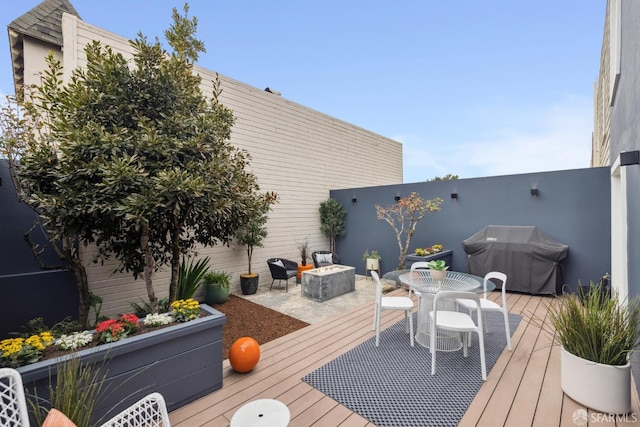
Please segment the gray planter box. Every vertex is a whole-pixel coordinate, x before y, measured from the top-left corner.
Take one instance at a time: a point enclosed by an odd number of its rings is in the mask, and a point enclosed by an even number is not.
[[[451,266],[452,262],[452,250],[444,250],[438,253],[426,256],[419,256],[414,253],[406,256],[406,264],[409,269],[414,262],[423,261],[429,262],[430,261],[443,259],[446,263],[447,266]]]
[[[92,423],[108,419],[151,392],[160,392],[165,399],[169,411],[177,409],[193,401],[222,387],[222,330],[226,319],[225,315],[204,304],[200,306],[210,315],[185,323],[177,323],[168,327],[122,340],[117,342],[79,351],[77,354],[84,363],[101,363],[106,360],[107,377],[103,389],[107,388],[104,398],[97,403],[92,419]],[[42,361],[19,368],[27,395],[32,395],[35,388],[39,397],[48,399],[49,371],[54,385],[59,358]]]

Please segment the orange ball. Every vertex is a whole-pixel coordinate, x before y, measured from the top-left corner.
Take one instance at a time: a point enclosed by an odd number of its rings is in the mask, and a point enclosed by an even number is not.
[[[236,372],[243,373],[253,370],[260,358],[260,347],[257,341],[250,337],[241,337],[233,343],[229,350],[229,357],[231,366]]]

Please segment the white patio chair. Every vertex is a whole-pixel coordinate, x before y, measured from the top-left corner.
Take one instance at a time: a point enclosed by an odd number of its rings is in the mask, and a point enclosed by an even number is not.
[[[7,427],[30,427],[26,402],[23,385],[20,373],[16,370],[11,368],[0,368],[0,426]]]
[[[385,309],[390,310],[405,310],[405,319],[406,329],[410,336],[410,343],[413,348],[414,344],[413,323],[412,313],[414,305],[412,300],[407,297],[382,297],[382,285],[379,276],[376,271],[371,271],[371,275],[376,283],[376,297],[373,328],[376,330],[376,346],[379,346],[381,312]]]
[[[146,396],[105,423],[100,427],[170,427],[169,419],[165,401],[163,397],[160,393],[155,392]]]
[[[508,314],[506,288],[507,278],[506,274],[499,272],[493,271],[486,274],[483,281],[483,298],[480,299],[480,304],[482,309],[485,329],[485,331],[489,332],[486,316],[487,312],[502,312],[504,319],[505,329],[507,344],[507,348],[511,351],[512,349],[510,337],[510,331]],[[487,298],[487,286],[488,280],[496,279],[502,281],[502,306]],[[475,304],[473,301],[465,299],[458,299],[456,303],[468,310],[471,315],[475,309]],[[479,323],[480,319],[481,318],[477,317]]]
[[[464,357],[467,357],[468,351],[468,336],[472,331],[478,334],[481,363],[482,380],[486,381],[486,367],[482,321],[477,326],[469,314],[438,308],[439,301],[444,300],[468,299],[475,302],[479,315],[482,311],[480,304],[480,299],[477,294],[470,292],[440,291],[436,294],[433,301],[433,308],[430,314],[430,349],[432,356],[432,375],[435,375],[436,367],[436,358],[437,346],[436,342],[438,330],[445,330],[465,333],[462,339]]]
[[[414,262],[411,266],[410,270],[412,274],[415,270],[420,270],[420,269],[424,270],[429,268],[429,263],[425,261],[417,261],[419,262]],[[419,302],[422,295],[419,291],[414,291],[410,286],[409,289],[409,298],[411,298],[411,295],[413,291],[417,297]]]

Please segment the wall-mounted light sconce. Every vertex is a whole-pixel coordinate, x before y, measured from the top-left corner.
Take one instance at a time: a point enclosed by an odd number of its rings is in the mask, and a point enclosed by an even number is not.
[[[398,195],[394,197],[394,199],[396,202],[400,201],[401,197]]]
[[[451,196],[451,199],[457,200],[458,196],[458,194],[456,193],[451,193],[450,198]]]
[[[358,199],[354,196],[351,200],[352,204],[356,204],[357,200]]]
[[[636,165],[640,164],[640,151],[629,151],[627,152],[621,152],[619,155],[620,161],[620,165],[623,166]]]
[[[539,192],[537,188],[534,188],[530,189],[530,192],[531,196],[537,197],[539,194]]]

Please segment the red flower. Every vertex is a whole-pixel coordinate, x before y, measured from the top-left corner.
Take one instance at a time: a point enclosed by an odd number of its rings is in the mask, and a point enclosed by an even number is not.
[[[110,319],[99,323],[96,327],[96,332],[100,333],[109,330],[112,326],[118,322],[116,319]]]

